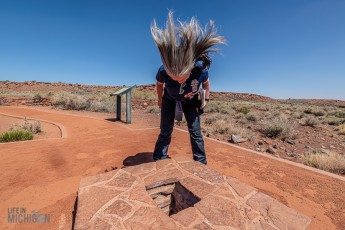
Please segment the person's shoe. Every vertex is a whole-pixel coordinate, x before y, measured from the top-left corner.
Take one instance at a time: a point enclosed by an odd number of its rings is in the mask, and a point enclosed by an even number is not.
[[[158,159],[154,159],[152,160],[157,161],[167,159],[171,159],[171,157],[170,156],[166,156]]]

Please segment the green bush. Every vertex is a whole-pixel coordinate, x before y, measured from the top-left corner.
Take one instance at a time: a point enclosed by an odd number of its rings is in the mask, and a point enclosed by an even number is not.
[[[0,135],[0,142],[12,142],[17,141],[32,140],[33,138],[33,133],[29,131],[25,130],[11,130],[13,131],[8,131]]]
[[[250,109],[248,107],[242,106],[244,107],[239,108],[237,111],[245,115],[247,115],[249,113]]]

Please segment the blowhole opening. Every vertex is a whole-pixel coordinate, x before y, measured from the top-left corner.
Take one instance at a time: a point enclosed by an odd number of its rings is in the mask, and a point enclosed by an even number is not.
[[[174,183],[166,184],[153,188],[147,190],[148,193],[153,200],[156,204],[158,208],[160,208],[169,216],[173,215],[188,207],[192,207],[201,200],[191,192],[177,181]]]

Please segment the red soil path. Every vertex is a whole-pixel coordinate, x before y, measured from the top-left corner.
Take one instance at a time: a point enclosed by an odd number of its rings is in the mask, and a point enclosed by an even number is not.
[[[63,131],[64,137],[23,142],[0,144],[0,229],[71,229],[72,213],[79,183],[82,177],[98,174],[112,167],[119,167],[151,161],[153,147],[159,131],[157,128],[143,129],[145,123],[137,119],[130,125],[104,120],[112,116],[108,114],[88,116],[84,113],[36,109],[31,107],[0,106],[0,113],[45,120],[59,124]],[[345,224],[345,180],[341,177],[332,177],[304,167],[300,167],[226,144],[211,140],[206,138],[205,142],[209,166],[226,175],[232,176],[259,189],[289,206],[313,218],[311,229],[341,229]],[[10,207],[25,207],[29,213],[33,210],[51,214],[50,224],[7,224],[7,212]],[[185,154],[192,157],[188,133],[175,129],[169,155]]]

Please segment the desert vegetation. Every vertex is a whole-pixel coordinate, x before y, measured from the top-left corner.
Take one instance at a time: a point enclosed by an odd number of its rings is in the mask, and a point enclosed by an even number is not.
[[[280,158],[284,158],[310,166],[335,173],[341,174],[345,174],[344,160],[345,146],[345,129],[344,108],[331,105],[312,105],[304,103],[258,102],[253,101],[235,100],[228,98],[228,100],[211,101],[207,106],[205,110],[206,113],[201,117],[203,133],[207,136],[226,142],[233,142],[239,145],[261,152],[273,155]],[[232,135],[242,136],[240,144],[233,140]],[[311,151],[315,149],[321,149],[325,152],[315,151]]]
[[[202,128],[204,136],[227,142],[233,142],[241,146],[278,157],[305,164],[310,166],[337,173],[344,174],[342,170],[323,166],[333,164],[329,162],[342,162],[342,158],[335,158],[338,160],[330,161],[337,155],[344,156],[345,152],[345,102],[332,100],[300,100],[295,99],[277,100],[258,95],[229,93],[216,93],[212,92],[210,101],[205,109],[205,113],[201,116]],[[77,84],[55,83],[23,82],[20,86],[12,82],[3,82],[0,86],[0,104],[7,105],[12,103],[34,105],[49,105],[56,109],[75,110],[82,110],[112,113],[116,112],[116,98],[110,97],[110,93],[114,92],[120,87],[112,86],[90,86]],[[157,115],[161,112],[156,102],[155,85],[144,85],[136,88],[132,93],[132,110],[152,116],[152,121],[157,122]],[[186,129],[186,122],[182,122],[176,125]],[[122,98],[123,112],[125,105],[125,97]],[[343,168],[342,164],[334,168]],[[323,151],[312,151],[322,149]]]
[[[0,143],[5,142],[12,142],[17,141],[32,140],[35,134],[42,132],[41,125],[40,121],[35,120],[35,121],[30,122],[28,119],[24,118],[23,122],[20,124],[16,124],[11,126],[9,130],[5,132],[0,134]]]

